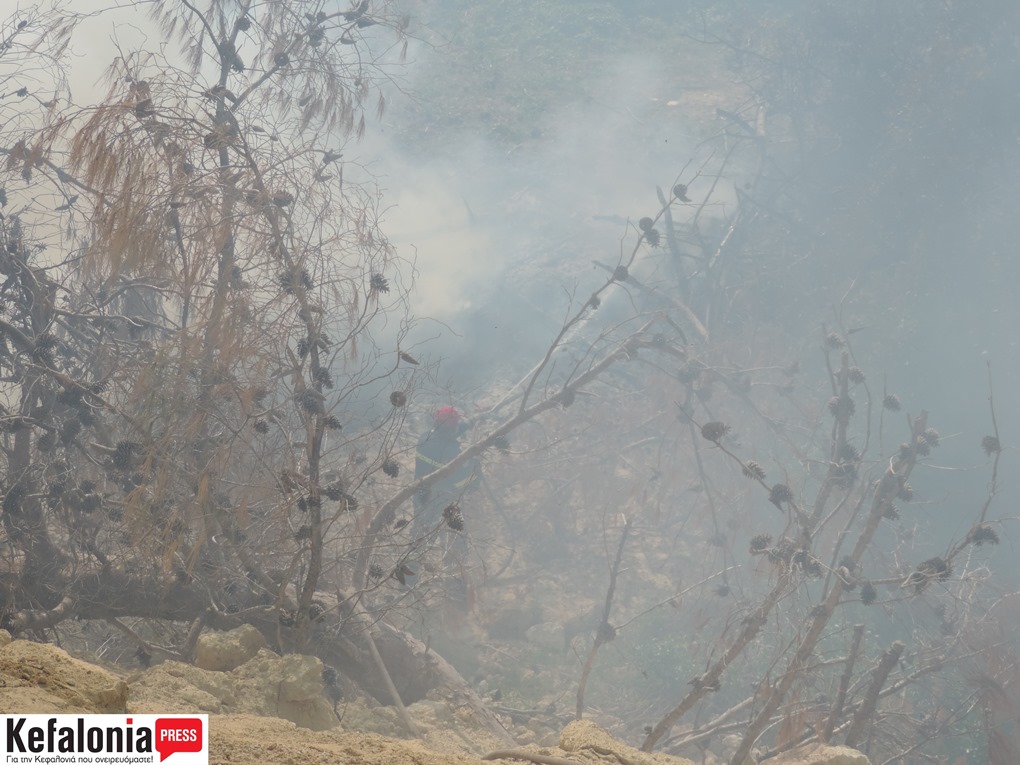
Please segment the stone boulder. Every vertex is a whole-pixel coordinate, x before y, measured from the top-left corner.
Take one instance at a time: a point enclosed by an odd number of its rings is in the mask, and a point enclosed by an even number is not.
[[[321,676],[324,665],[317,657],[295,654],[289,654],[282,657],[268,650],[262,650],[252,659],[231,673],[235,680],[241,711],[279,717],[314,730],[322,730],[336,726],[338,722],[331,705],[324,696],[324,687]]]
[[[15,640],[0,648],[0,712],[64,712],[68,713],[83,712],[117,713],[127,711],[128,685],[109,671],[74,658],[61,649],[49,644],[36,643],[25,640]]]
[[[137,714],[156,713],[222,713],[233,710],[237,705],[234,680],[229,673],[212,671],[175,661],[166,661],[142,673],[130,686],[129,711]]]
[[[690,760],[660,753],[647,753],[616,740],[610,734],[590,720],[578,720],[568,724],[560,734],[559,749],[570,754],[568,759],[577,759],[583,762],[601,763],[608,758],[631,765],[695,765]]]
[[[804,747],[784,753],[770,760],[773,765],[871,765],[867,757],[855,749],[843,746],[834,746],[815,745]]]
[[[195,665],[201,669],[226,672],[235,669],[251,659],[262,649],[267,647],[264,637],[256,628],[250,625],[243,625],[232,630],[224,632],[210,631],[201,635],[196,646]]]
[[[130,711],[138,713],[175,713],[202,712],[226,714],[244,714],[279,717],[311,730],[324,730],[336,726],[338,722],[330,703],[325,697],[321,674],[324,666],[316,657],[293,654],[281,657],[266,649],[259,651],[247,662],[228,672],[210,670],[173,661],[167,661],[143,673],[131,684]]]

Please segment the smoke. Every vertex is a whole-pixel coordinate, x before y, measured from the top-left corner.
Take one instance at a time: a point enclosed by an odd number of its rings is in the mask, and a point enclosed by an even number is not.
[[[628,257],[638,237],[635,221],[658,212],[657,185],[667,192],[678,179],[688,184],[694,200],[706,197],[719,161],[701,142],[688,115],[704,116],[703,94],[671,70],[669,62],[636,49],[616,53],[567,90],[570,95],[540,109],[534,99],[522,99],[530,129],[522,141],[510,143],[491,126],[456,128],[456,117],[439,124],[421,123],[416,98],[450,52],[413,42],[407,67],[392,71],[398,52],[386,53],[377,63],[402,79],[387,95],[389,111],[370,126],[365,140],[344,146],[345,176],[357,181],[358,164],[368,169],[363,178],[378,183],[382,194],[382,227],[405,261],[413,264],[412,312],[419,322],[408,343],[428,362],[443,361],[435,386],[445,392],[478,389],[498,378],[516,379],[539,359],[566,319],[605,281],[611,268]],[[96,103],[106,94],[104,75],[115,54],[155,47],[162,37],[144,12],[133,6],[87,19],[74,38],[69,84],[76,102]],[[615,321],[634,312],[641,296],[614,286],[578,341],[581,346]],[[672,273],[664,251],[643,249],[632,274],[653,285]],[[714,187],[712,204],[703,214],[709,218],[725,213],[731,187]],[[675,211],[678,224],[693,213],[693,207]],[[383,346],[397,326],[388,326],[379,339]]]
[[[531,139],[515,145],[470,132],[413,123],[414,103],[405,102],[389,114],[379,130],[358,148],[380,159],[374,165],[390,207],[383,229],[405,257],[414,257],[417,273],[414,314],[442,322],[447,330],[437,339],[434,322],[422,323],[429,350],[444,361],[443,374],[469,389],[495,377],[520,375],[540,358],[568,316],[605,282],[611,269],[628,258],[638,238],[637,219],[658,213],[657,185],[667,193],[679,179],[689,183],[693,199],[707,195],[712,179],[695,175],[719,162],[710,149],[700,146],[684,114],[691,95],[679,89],[660,60],[637,52],[620,56],[578,85],[576,98],[535,116]],[[613,320],[634,312],[636,296],[619,287],[609,293],[604,307],[592,320],[591,337]],[[672,271],[665,250],[643,247],[632,273],[653,285]],[[706,219],[720,216],[733,186],[715,188]],[[409,89],[431,71],[429,57],[444,53],[422,53],[409,79]],[[674,210],[678,224],[694,214],[694,206]]]
[[[407,66],[396,70],[399,87],[387,93],[389,112],[370,127],[365,140],[345,146],[345,158],[364,165],[383,193],[383,230],[413,268],[412,312],[422,322],[412,342],[425,343],[432,358],[447,360],[444,376],[467,383],[491,377],[493,364],[504,374],[517,374],[547,347],[571,308],[580,305],[608,274],[592,262],[613,266],[628,255],[638,235],[632,223],[659,210],[654,187],[670,188],[683,168],[688,182],[709,158],[685,117],[691,108],[704,108],[664,61],[635,50],[616,55],[568,90],[572,95],[543,110],[532,107],[530,137],[513,145],[481,131],[417,123],[416,95],[450,52],[413,42]],[[74,38],[68,84],[77,103],[97,103],[106,93],[104,75],[113,56],[154,47],[162,37],[144,12],[133,6],[85,19]],[[666,275],[662,251],[643,253],[636,272],[653,281]],[[692,180],[691,194],[707,193],[708,180]],[[388,70],[398,62],[396,50],[378,60]],[[615,289],[605,307],[622,298],[631,311],[630,297]]]
[[[498,250],[490,231],[476,225],[466,184],[451,173],[451,168],[440,163],[406,161],[393,169],[385,162],[388,181],[384,194],[384,204],[388,208],[382,220],[382,228],[404,258],[414,263],[415,278],[414,313],[446,322],[475,307],[472,296],[479,284],[485,283],[496,262],[492,254]],[[387,147],[382,147],[381,153],[388,155]]]

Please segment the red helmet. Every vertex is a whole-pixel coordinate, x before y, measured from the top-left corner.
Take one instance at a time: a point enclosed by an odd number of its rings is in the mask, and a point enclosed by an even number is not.
[[[434,417],[434,422],[436,426],[447,427],[455,427],[459,422],[461,417],[458,411],[452,406],[444,406],[435,411]]]

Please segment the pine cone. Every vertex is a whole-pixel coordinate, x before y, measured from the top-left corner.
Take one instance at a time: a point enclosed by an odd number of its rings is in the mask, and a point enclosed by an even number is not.
[[[702,436],[707,440],[717,443],[729,432],[730,427],[721,422],[714,422],[709,422],[702,426],[701,431]]]
[[[766,474],[760,464],[752,460],[745,464],[742,470],[743,475],[746,477],[759,480],[763,480],[765,478]]]
[[[763,533],[755,535],[751,540],[749,548],[752,555],[761,554],[768,550],[772,543],[772,536],[768,534]]]
[[[443,509],[443,518],[449,528],[455,531],[463,531],[464,527],[464,520],[458,503],[452,503]]]
[[[769,501],[779,507],[784,502],[789,502],[793,500],[793,493],[788,485],[781,483],[777,483],[770,489]]]
[[[877,592],[874,586],[869,582],[863,585],[861,589],[861,601],[863,605],[868,606],[874,603],[877,598]]]
[[[970,541],[977,546],[984,544],[999,544],[1000,540],[998,534],[989,525],[979,525],[970,533]]]
[[[370,285],[371,291],[375,292],[388,293],[390,289],[388,281],[382,274],[374,273],[370,279]]]

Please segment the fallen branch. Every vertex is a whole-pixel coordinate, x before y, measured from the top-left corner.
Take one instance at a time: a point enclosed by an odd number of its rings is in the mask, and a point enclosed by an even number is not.
[[[5,623],[5,628],[13,632],[42,629],[52,627],[72,615],[75,602],[71,596],[65,596],[56,607],[49,610],[35,610],[31,609],[20,611],[12,615]]]
[[[403,725],[411,735],[416,737],[420,736],[420,732],[408,714],[399,693],[381,656],[371,633],[371,627],[363,610],[358,609],[357,616],[366,622],[365,626],[364,637],[370,653],[388,691]]]

